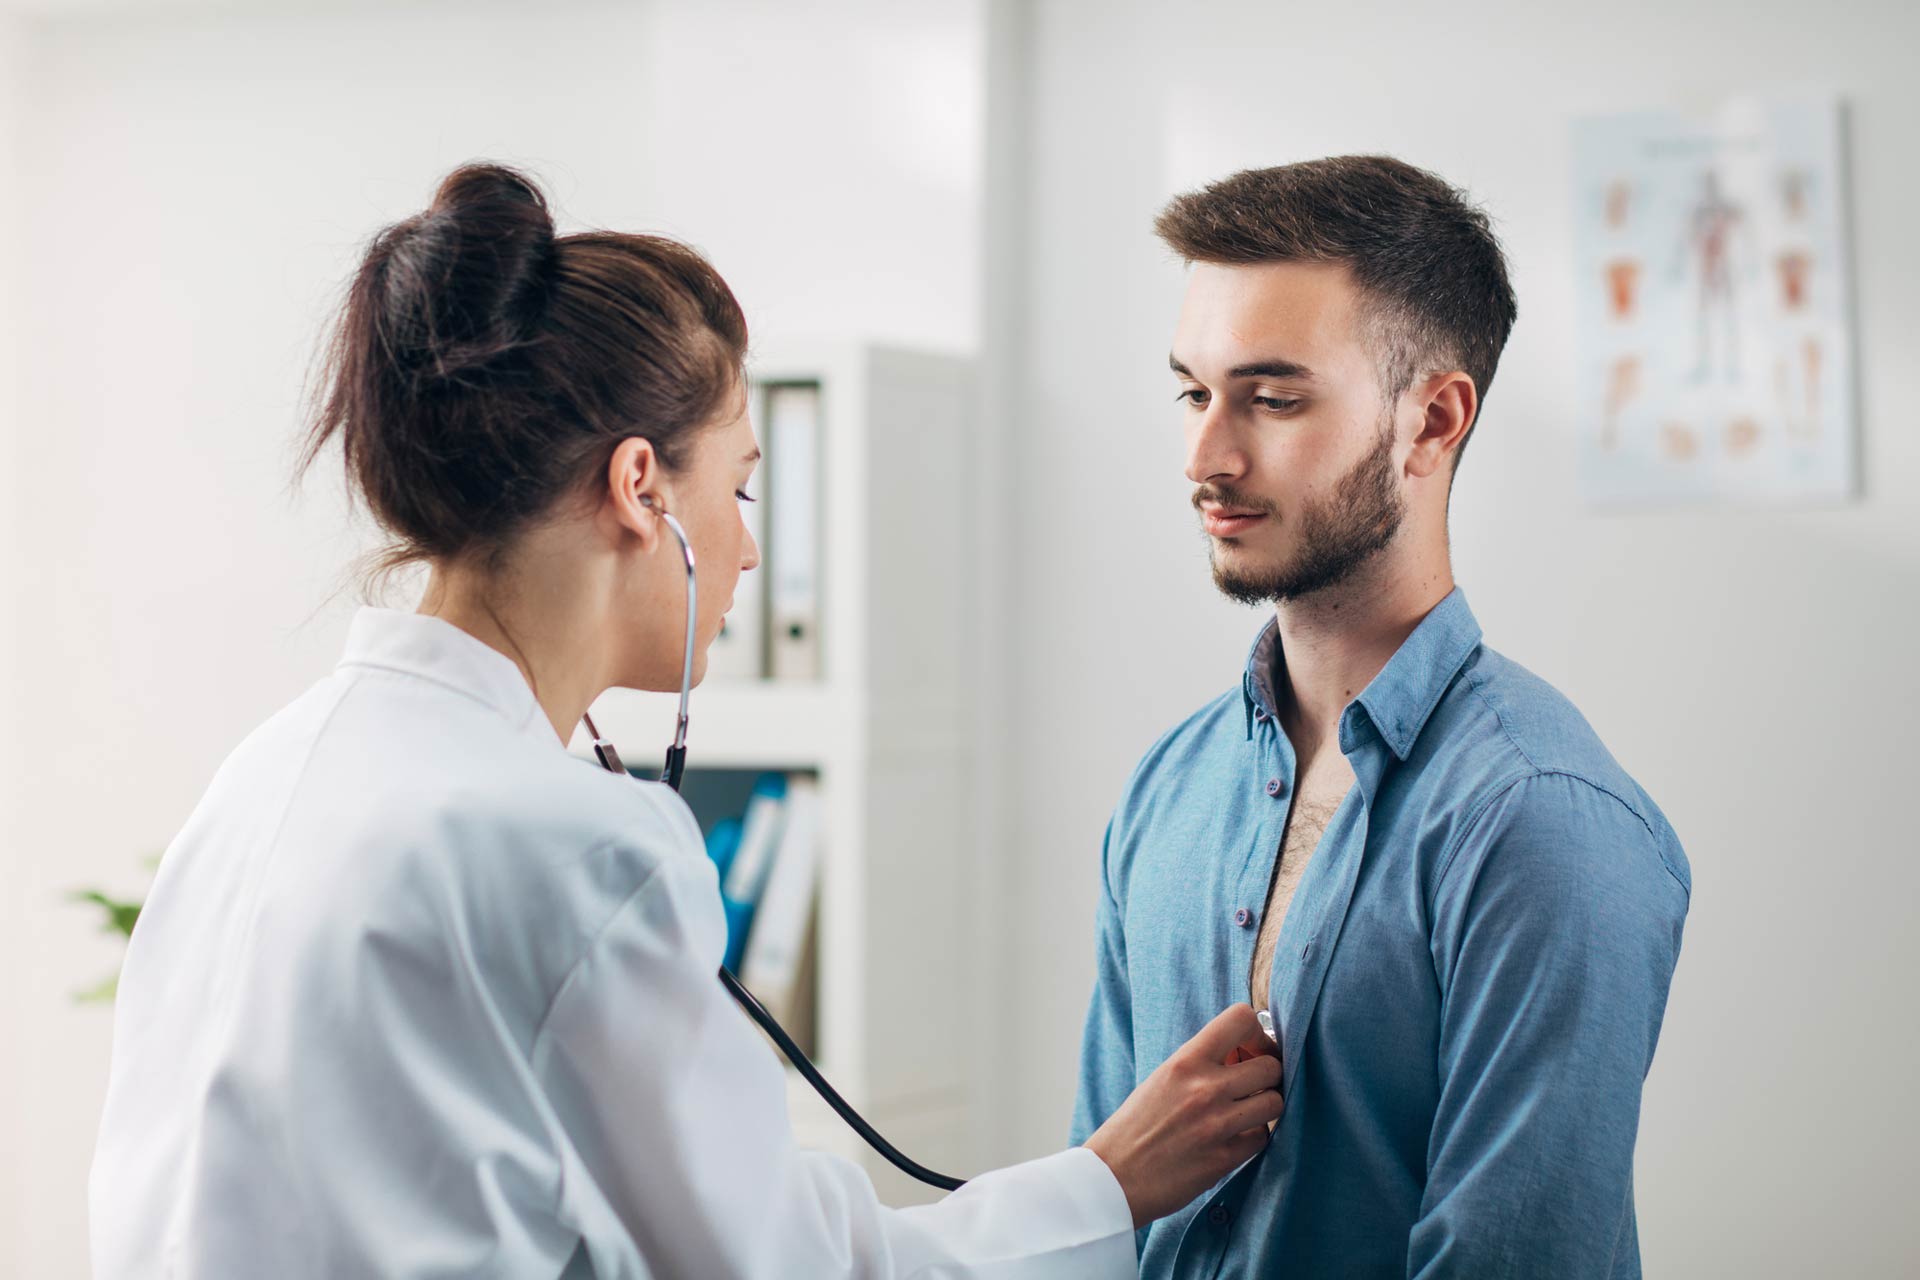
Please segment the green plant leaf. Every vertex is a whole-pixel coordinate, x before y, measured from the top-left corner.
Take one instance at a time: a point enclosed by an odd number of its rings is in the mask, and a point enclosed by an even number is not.
[[[142,903],[114,899],[97,890],[77,890],[69,896],[75,901],[89,902],[100,906],[106,915],[104,927],[106,931],[118,933],[129,938],[142,909]]]
[[[80,1003],[99,1003],[113,1001],[117,992],[117,983],[118,979],[117,975],[106,979],[94,987],[75,993],[74,1000]]]
[[[68,896],[71,900],[96,905],[104,914],[103,931],[117,934],[129,939],[141,913],[143,905],[142,901],[117,899],[95,889],[73,890]],[[116,996],[118,975],[107,979],[88,989],[75,993],[75,1001],[87,1003],[111,1002]],[[157,867],[161,855],[155,855],[146,860],[148,867]]]

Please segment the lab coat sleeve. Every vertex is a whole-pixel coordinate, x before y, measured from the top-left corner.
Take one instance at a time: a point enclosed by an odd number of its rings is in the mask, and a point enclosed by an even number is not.
[[[865,1172],[847,1160],[796,1148],[786,1110],[786,1072],[716,979],[725,934],[712,865],[702,856],[677,856],[662,862],[618,911],[557,995],[535,1046],[535,1064],[594,1182],[654,1273],[669,1276],[1055,1277],[1135,1276],[1131,1215],[1117,1181],[1097,1155],[1075,1149],[981,1177],[934,1205],[895,1210],[881,1205]]]
[[[1650,1066],[1681,941],[1689,885],[1661,854],[1661,837],[1620,800],[1584,780],[1552,773],[1519,781],[1489,803],[1441,874],[1433,915],[1434,963],[1441,990],[1440,1093],[1429,1146],[1427,1189],[1409,1241],[1408,1274],[1417,1277],[1607,1277],[1615,1274],[1615,1251],[1632,1221],[1632,1160],[1644,1079]]]
[[[1071,1143],[1081,1145],[1117,1110],[1137,1085],[1132,1034],[1130,986],[1126,963],[1123,917],[1113,885],[1110,865],[1114,826],[1110,823],[1103,847],[1100,887],[1096,912],[1096,978],[1083,1030],[1078,1089],[1070,1135]]]

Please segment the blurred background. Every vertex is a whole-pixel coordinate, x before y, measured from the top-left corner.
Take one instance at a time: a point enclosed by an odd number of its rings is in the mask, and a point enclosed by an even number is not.
[[[664,0],[626,5],[0,0],[0,995],[0,1274],[85,1276],[85,1178],[109,1059],[111,1008],[73,998],[116,967],[122,947],[66,895],[85,884],[135,896],[222,758],[247,731],[332,666],[357,594],[349,563],[366,544],[328,466],[290,487],[304,378],[326,315],[371,231],[424,205],[441,173],[474,156],[522,164],[544,181],[566,224],[667,231],[699,244],[735,287],[760,340],[877,342],[967,356],[978,375],[966,524],[978,768],[969,771],[974,937],[965,991],[928,991],[966,1025],[977,1168],[1044,1153],[1064,1144],[1087,993],[1100,832],[1130,766],[1161,731],[1236,681],[1261,616],[1215,595],[1191,512],[1166,352],[1184,276],[1148,229],[1168,195],[1240,167],[1382,150],[1440,172],[1490,206],[1511,258],[1522,314],[1452,503],[1456,572],[1494,645],[1562,688],[1667,812],[1693,860],[1695,900],[1642,1120],[1636,1190],[1649,1275],[1762,1277],[1918,1275],[1920,853],[1908,787],[1920,762],[1920,446],[1909,383],[1920,342],[1919,8],[1900,0],[1628,0],[1610,5],[1362,0],[1314,9],[1257,2]],[[1848,103],[1861,497],[1846,502],[1592,510],[1580,498],[1570,120],[1638,108],[1689,109],[1791,87],[1838,93]],[[943,480],[905,466],[868,482],[908,492]]]

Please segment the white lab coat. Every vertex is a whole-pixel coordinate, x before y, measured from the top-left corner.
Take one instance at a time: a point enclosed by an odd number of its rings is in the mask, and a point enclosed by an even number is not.
[[[1080,1148],[984,1176],[933,1206],[886,1209],[857,1165],[793,1145],[782,1066],[716,981],[725,933],[714,873],[689,810],[664,786],[615,777],[568,756],[513,662],[445,622],[411,613],[361,611],[337,670],[251,735],[226,762],[164,860],[129,949],[118,996],[110,1087],[89,1183],[96,1276],[329,1277],[1134,1276],[1132,1221],[1118,1184],[1100,1158]]]

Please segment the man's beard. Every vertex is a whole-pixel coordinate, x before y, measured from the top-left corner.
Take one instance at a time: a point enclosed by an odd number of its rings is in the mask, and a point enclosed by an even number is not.
[[[1216,547],[1209,547],[1215,585],[1228,597],[1245,604],[1262,605],[1307,597],[1343,583],[1392,541],[1404,520],[1405,508],[1393,465],[1393,434],[1383,429],[1375,447],[1341,478],[1329,499],[1300,508],[1296,521],[1295,548],[1290,562],[1263,568],[1227,569],[1220,564]]]

